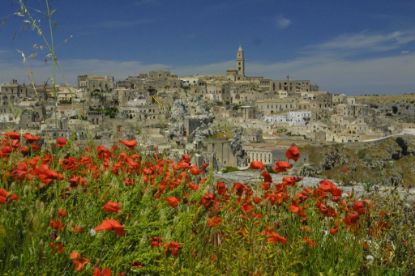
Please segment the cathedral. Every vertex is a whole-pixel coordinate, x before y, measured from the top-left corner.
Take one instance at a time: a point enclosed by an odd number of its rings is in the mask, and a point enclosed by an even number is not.
[[[241,46],[238,49],[236,57],[236,68],[234,69],[228,69],[226,72],[226,76],[228,80],[237,81],[244,80],[245,78],[245,63],[244,52]]]

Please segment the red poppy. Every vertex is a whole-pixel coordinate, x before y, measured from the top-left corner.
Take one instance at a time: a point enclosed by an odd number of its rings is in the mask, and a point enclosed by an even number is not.
[[[212,228],[218,226],[222,221],[221,217],[215,216],[216,217],[208,218],[207,223],[208,227]]]
[[[4,133],[4,137],[5,136],[11,139],[20,139],[20,133],[12,131],[13,132],[8,132]]]
[[[294,213],[298,213],[300,211],[300,207],[299,207],[293,203],[292,203],[289,208],[290,212]]]
[[[292,160],[296,161],[298,160],[300,156],[300,152],[298,148],[295,146],[291,146],[286,152],[286,156],[288,160]]]
[[[253,202],[256,204],[260,204],[262,200],[262,198],[258,197],[253,197]]]
[[[253,160],[250,165],[250,168],[253,169],[260,169],[260,170],[264,169],[265,166],[264,165],[261,161],[255,160]]]
[[[134,180],[130,178],[128,178],[123,181],[124,185],[129,186],[133,186],[134,184]]]
[[[202,197],[201,202],[203,206],[204,204],[205,208],[209,208],[214,201],[215,197],[214,194],[210,193],[207,193]]]
[[[59,220],[50,220],[49,224],[49,228],[50,227],[54,229],[59,231],[63,231],[64,229],[64,224]]]
[[[124,145],[128,147],[129,148],[133,148],[137,145],[137,141],[135,140],[120,140],[119,142]]]
[[[70,254],[69,258],[71,259],[75,267],[75,271],[81,271],[84,266],[88,263],[89,263],[89,259],[86,258],[81,256],[79,252],[75,251],[72,251]]]
[[[346,217],[344,219],[344,223],[348,225],[352,225],[357,223],[359,219],[359,213],[355,211],[349,211],[351,212],[347,213]]]
[[[153,237],[151,240],[150,246],[151,245],[153,247],[158,247],[162,245],[162,238],[160,237]]]
[[[16,194],[12,194],[10,193],[6,190],[2,188],[0,188],[0,204],[6,204],[8,198],[11,202],[12,201],[18,200],[18,196]]]
[[[169,197],[165,199],[169,204],[171,207],[175,208],[179,205],[180,201],[177,197],[171,196],[173,197]]]
[[[198,190],[199,186],[196,184],[192,182],[189,183],[189,188],[194,191]]]
[[[365,203],[364,201],[357,201],[353,203],[353,210],[359,213],[359,215],[364,214],[366,212]]]
[[[261,185],[261,189],[265,190],[266,191],[270,189],[270,184],[272,183],[268,182],[262,182]]]
[[[320,181],[320,186],[319,186],[322,190],[326,192],[330,192],[332,189],[336,187],[336,185],[331,181],[327,179],[325,179]]]
[[[83,232],[83,228],[81,226],[77,225],[76,225],[71,228],[71,232],[75,233],[79,233]]]
[[[278,173],[287,171],[287,170],[292,168],[292,166],[289,162],[283,161],[278,161],[274,164],[276,165],[271,169],[275,172]]]
[[[304,237],[303,239],[306,243],[312,247],[316,247],[317,245],[315,241],[308,237]]]
[[[195,176],[200,174],[201,172],[202,174],[202,170],[198,168],[198,167],[194,165],[194,166],[191,167],[190,171],[192,175],[196,175]]]
[[[118,236],[124,236],[125,234],[124,228],[117,220],[111,219],[104,219],[102,223],[99,226],[95,227],[95,231],[97,232],[105,230],[109,231],[113,231],[112,230],[116,232]]]
[[[25,133],[23,136],[25,140],[29,143],[32,143],[40,140],[42,138],[39,136],[35,136],[29,133]]]
[[[242,209],[245,213],[249,213],[253,211],[254,208],[252,204],[248,203],[246,203],[242,205]]]
[[[270,231],[263,231],[262,234],[266,236],[267,236],[267,242],[270,243],[274,244],[279,243],[285,244],[287,243],[287,239],[276,232],[272,230]]]
[[[223,195],[227,193],[227,191],[228,191],[225,183],[223,182],[217,182],[216,185],[217,192],[219,195]]]
[[[335,227],[331,228],[329,232],[330,232],[331,235],[335,235],[338,231],[338,227]]]
[[[111,276],[112,274],[111,270],[109,268],[105,268],[101,270],[97,267],[95,267],[93,272],[93,276]]]
[[[60,137],[56,139],[56,143],[57,147],[61,148],[65,146],[67,143],[67,139],[63,137]]]
[[[262,181],[266,182],[270,182],[271,184],[272,180],[272,177],[269,173],[269,172],[265,170],[263,171],[262,171],[260,175],[265,179]]]
[[[65,209],[61,208],[59,208],[58,211],[58,216],[61,217],[65,217],[69,214],[68,213]]]
[[[121,208],[121,207],[120,203],[115,202],[111,201],[109,201],[103,206],[103,210],[106,212],[111,213],[116,213],[120,212]]]
[[[53,253],[62,254],[64,253],[64,246],[62,242],[50,242],[49,245],[50,248]]]
[[[190,155],[186,154],[183,154],[182,157],[182,161],[187,162],[185,163],[190,163],[191,162],[191,158]]]
[[[168,255],[170,254],[176,257],[179,255],[179,251],[181,248],[180,243],[173,241],[167,244],[166,245],[166,254]]]

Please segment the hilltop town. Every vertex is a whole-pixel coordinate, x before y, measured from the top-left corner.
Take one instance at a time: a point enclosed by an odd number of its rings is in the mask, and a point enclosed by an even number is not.
[[[235,67],[218,76],[195,75],[191,76],[179,76],[167,71],[153,71],[133,76],[117,81],[111,76],[79,75],[76,87],[65,85],[57,86],[19,83],[15,80],[0,86],[0,129],[40,134],[47,143],[59,137],[67,137],[82,145],[92,140],[109,145],[121,139],[137,139],[148,152],[156,150],[179,156],[186,151],[192,153],[196,163],[212,162],[217,169],[227,167],[243,167],[253,160],[259,160],[266,164],[272,164],[283,156],[287,145],[349,143],[375,140],[390,135],[398,134],[415,128],[415,94],[385,102],[373,100],[373,97],[356,97],[322,91],[309,80],[293,80],[288,77],[283,80],[274,80],[261,77],[247,76],[244,50],[240,46],[236,55]]]

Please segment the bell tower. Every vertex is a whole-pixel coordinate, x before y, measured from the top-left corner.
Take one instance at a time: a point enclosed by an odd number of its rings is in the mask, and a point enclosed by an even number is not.
[[[245,65],[244,52],[241,46],[239,46],[237,53],[236,61],[237,79],[239,80],[244,79],[245,75]]]

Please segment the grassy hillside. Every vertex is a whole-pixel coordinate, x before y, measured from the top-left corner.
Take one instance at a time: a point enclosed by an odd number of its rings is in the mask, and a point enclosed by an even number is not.
[[[310,157],[309,163],[312,167],[319,168],[322,176],[337,180],[347,185],[354,182],[374,184],[390,185],[392,176],[397,177],[401,186],[410,187],[415,187],[415,181],[415,156],[405,156],[396,161],[391,158],[392,154],[400,151],[401,149],[396,142],[396,138],[388,138],[388,139],[375,142],[363,143],[327,145],[321,146],[304,146],[303,151],[308,153]],[[322,167],[327,156],[337,156],[336,161],[333,167],[327,170]],[[408,145],[409,151],[415,151],[415,137],[411,136],[403,136]]]

